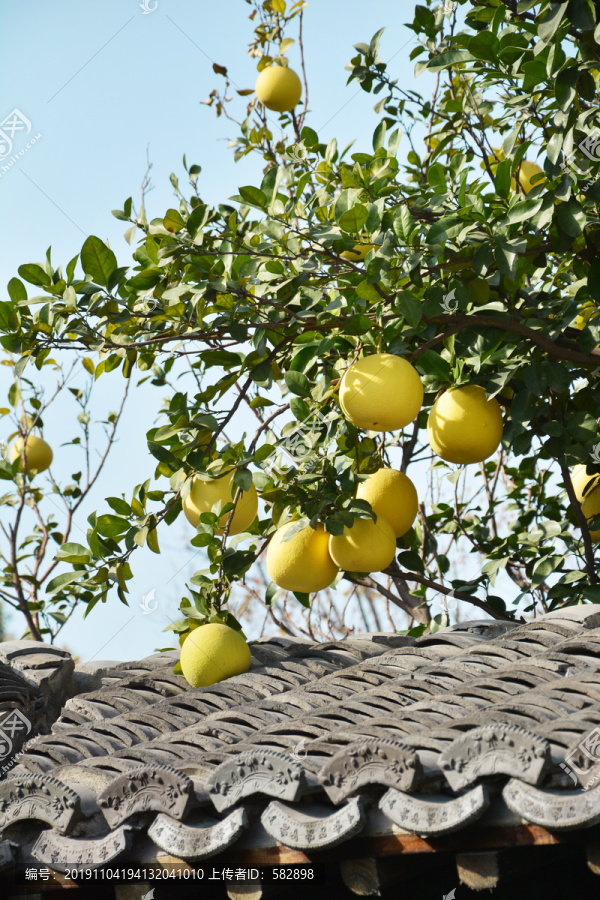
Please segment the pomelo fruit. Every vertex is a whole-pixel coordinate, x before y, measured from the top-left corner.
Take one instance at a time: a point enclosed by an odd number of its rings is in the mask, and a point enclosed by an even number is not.
[[[384,518],[392,527],[396,538],[403,536],[411,528],[418,510],[418,498],[416,489],[411,479],[405,474],[397,470],[389,468],[381,468],[360,484],[357,490],[356,497],[369,502],[376,515]]]
[[[279,112],[291,111],[299,103],[302,93],[302,85],[300,79],[295,71],[286,66],[272,65],[262,70],[258,76],[255,86],[255,91],[260,102],[268,109]]]
[[[192,687],[208,686],[230,677],[247,671],[251,664],[250,648],[241,633],[221,623],[208,623],[192,630],[185,640],[181,649],[180,664],[184,676]]]
[[[501,408],[495,398],[488,400],[484,388],[478,385],[468,385],[446,389],[434,403],[428,418],[427,429],[430,446],[436,455],[449,462],[463,465],[483,461],[494,453],[501,441],[503,429],[503,424]]]
[[[345,417],[358,427],[373,431],[393,431],[403,428],[417,417],[423,401],[423,389],[420,377],[415,368],[406,359],[387,353],[379,353],[364,357],[353,364],[346,370],[340,384],[339,395],[341,409]]]
[[[371,572],[383,570],[394,560],[396,548],[396,538],[391,524],[382,516],[378,516],[376,521],[369,519],[355,519],[351,527],[345,527],[343,535],[331,535],[329,542],[329,552],[335,564],[344,571],[361,572]]]
[[[25,440],[26,470],[28,474],[33,474],[42,472],[49,468],[53,459],[53,452],[49,444],[42,439],[30,433]],[[19,435],[13,445],[11,453],[11,459],[13,463],[19,457],[19,471],[23,471],[22,453],[23,445],[23,437]]]
[[[203,481],[194,477],[190,494],[182,502],[183,511],[189,522],[196,528],[198,524],[202,513],[212,511],[213,505],[220,501],[224,505],[233,502],[238,486],[233,481],[234,470],[209,481]],[[256,517],[258,508],[258,498],[255,486],[252,484],[249,490],[242,493],[237,503],[229,531],[229,535],[234,535],[245,531],[252,523]],[[231,512],[225,512],[219,518],[219,528],[215,529],[215,534],[222,534]]]
[[[273,536],[268,546],[266,560],[267,570],[271,580],[283,589],[305,593],[312,593],[328,587],[334,580],[338,573],[338,568],[329,555],[329,537],[321,524],[315,530],[308,525],[285,542],[284,538],[294,523],[288,522],[278,529]]]

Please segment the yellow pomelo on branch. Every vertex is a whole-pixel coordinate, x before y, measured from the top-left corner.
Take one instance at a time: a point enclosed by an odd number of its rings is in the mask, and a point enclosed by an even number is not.
[[[49,444],[42,439],[29,433],[25,441],[26,468],[27,474],[33,474],[42,472],[49,468],[53,459],[53,452]],[[23,441],[23,437],[19,436],[12,447],[11,456],[12,463],[19,457],[19,472],[24,470],[22,459]]]
[[[272,65],[263,69],[258,76],[255,86],[255,91],[260,102],[268,109],[279,112],[291,111],[299,103],[302,93],[302,84],[296,72],[286,66]]]
[[[493,454],[499,445],[502,437],[503,427],[501,408],[495,398],[488,400],[484,388],[478,385],[468,385],[448,389],[435,400],[428,418],[427,429],[430,446],[436,455],[449,462],[463,465],[483,461]]]
[[[184,642],[181,651],[180,664],[184,676],[192,687],[208,686],[233,676],[244,673],[250,668],[251,662],[250,648],[241,633],[221,623],[208,623],[192,630]]]
[[[534,176],[543,175],[543,170],[535,163],[523,158],[518,169],[520,186],[524,193],[528,194],[532,188],[537,186],[545,181],[545,177],[540,179]],[[499,162],[490,156],[488,160],[492,173],[495,175]],[[502,162],[505,158],[504,151],[500,148],[492,148],[498,160]],[[516,180],[512,176],[510,187],[511,191],[515,192],[517,188]],[[485,168],[483,161],[480,167]],[[535,177],[535,183],[531,182]]]
[[[285,538],[295,522],[288,522],[277,530],[269,543],[266,559],[267,570],[271,580],[283,589],[303,593],[312,593],[328,587],[334,580],[338,573],[338,568],[329,555],[329,536],[320,524],[316,529],[306,526],[286,541]]]
[[[580,503],[583,514],[588,522],[600,513],[600,473],[587,474],[585,464],[578,464],[573,469],[571,473],[571,480],[576,499]],[[590,536],[593,542],[600,540],[600,529],[590,530]]]
[[[579,309],[579,313],[575,325],[578,330],[583,330],[587,325],[594,311],[598,308],[596,304],[590,301],[586,301]]]
[[[405,359],[388,353],[379,353],[362,358],[349,367],[342,378],[339,391],[340,406],[345,417],[358,427],[373,431],[393,431],[403,428],[417,417],[423,401],[423,389],[420,377],[415,368]]]
[[[203,481],[195,477],[188,497],[181,502],[185,516],[193,526],[197,527],[202,513],[212,511],[212,507],[221,500],[223,506],[227,503],[232,503],[238,487],[233,480],[234,470],[210,481]],[[249,490],[242,492],[237,502],[228,535],[234,535],[245,531],[252,523],[256,517],[258,508],[258,498],[255,486],[252,484]],[[219,518],[219,528],[215,529],[215,534],[222,534],[231,512],[225,512]]]
[[[356,262],[363,261],[367,255],[376,245],[372,243],[356,243],[351,250],[345,250],[340,253],[340,257],[351,262]]]
[[[343,535],[331,535],[329,543],[329,552],[335,564],[345,571],[368,573],[385,569],[394,560],[396,548],[396,538],[391,524],[382,516],[378,516],[376,521],[369,519],[355,519],[351,527],[345,527]]]
[[[580,503],[592,493],[596,488],[600,486],[600,473],[587,474],[585,464],[577,464],[573,469],[571,473],[571,480],[576,498]]]
[[[389,468],[382,468],[370,476],[358,486],[356,497],[369,502],[376,515],[382,517],[391,525],[396,538],[403,536],[411,528],[418,510],[418,498],[416,489],[411,479],[402,472]]]

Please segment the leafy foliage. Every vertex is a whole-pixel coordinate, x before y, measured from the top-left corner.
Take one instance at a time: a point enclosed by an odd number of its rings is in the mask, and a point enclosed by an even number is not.
[[[151,491],[150,478],[133,489],[130,501],[108,499],[112,511],[89,517],[88,547],[66,544],[59,558],[74,565],[74,572],[54,578],[52,590],[84,584],[92,606],[112,583],[123,600],[131,555],[145,541],[158,553],[157,532],[177,518],[194,474],[209,478],[219,464],[235,468],[238,496],[254,482],[269,512],[244,536],[215,535],[216,513],[203,513],[192,544],[206,549],[209,569],[195,575],[179,631],[190,617],[227,621],[226,602],[233,585],[243,579],[276,526],[292,515],[336,533],[371,510],[353,499],[358,480],[400,450],[404,471],[431,457],[424,431],[427,413],[439,391],[449,385],[481,384],[507,411],[499,456],[470,471],[475,494],[464,502],[459,486],[464,473],[435,460],[432,474],[454,485],[454,501],[422,506],[417,524],[399,543],[398,559],[387,572],[395,602],[423,627],[440,628],[447,619],[431,621],[427,591],[441,590],[500,618],[515,615],[493,588],[499,575],[512,579],[529,611],[600,599],[594,544],[570,483],[568,467],[597,458],[600,393],[600,263],[598,107],[600,28],[594,3],[462,2],[449,14],[441,4],[414,8],[415,69],[436,77],[432,99],[404,89],[379,56],[380,31],[367,44],[357,43],[348,78],[379,97],[371,150],[341,151],[305,124],[308,111],[279,117],[292,136],[274,140],[270,117],[252,99],[233,146],[237,157],[254,151],[264,159],[263,177],[213,209],[201,199],[197,186],[200,166],[184,164],[191,187],[188,197],[172,175],[177,205],[160,218],[133,217],[131,198],[114,215],[131,223],[127,239],[138,237],[131,267],[119,267],[114,253],[98,237],[90,237],[65,272],[33,264],[21,266],[0,309],[3,347],[40,367],[54,348],[97,355],[94,378],[119,368],[126,379],[137,373],[163,389],[175,364],[187,366],[185,389],[173,389],[161,424],[146,436],[156,475],[169,484]],[[412,360],[423,379],[426,400],[414,430],[373,439],[343,419],[335,393],[344,370],[359,354],[384,350]],[[302,18],[302,5],[271,1],[252,5],[259,22],[251,53],[268,62],[291,48],[284,29]],[[469,581],[444,579],[461,540],[484,560],[478,575]],[[280,464],[286,437],[300,424],[308,427],[307,451],[298,465]],[[222,441],[242,403],[252,409],[258,425],[252,438]],[[524,192],[520,172],[524,159],[537,160],[544,172]],[[215,91],[207,103],[229,117],[226,97]],[[371,245],[363,261],[344,258],[358,243]],[[349,573],[349,581],[386,591],[381,583]],[[410,144],[405,165],[397,159],[404,140]],[[282,435],[275,434],[276,418],[285,414]],[[591,314],[577,327],[584,303]]]

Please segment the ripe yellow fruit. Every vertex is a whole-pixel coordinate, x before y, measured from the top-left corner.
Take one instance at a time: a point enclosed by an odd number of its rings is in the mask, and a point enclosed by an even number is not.
[[[418,511],[418,498],[416,489],[410,478],[402,472],[389,468],[382,468],[370,476],[358,486],[356,497],[369,502],[376,515],[384,518],[392,527],[396,538],[403,536],[411,527]]]
[[[372,243],[357,243],[351,250],[347,250],[340,253],[340,257],[351,262],[356,262],[363,261],[368,253],[376,246]]]
[[[398,430],[412,422],[418,414],[423,401],[423,389],[421,379],[415,368],[406,360],[388,353],[379,353],[362,358],[348,368],[341,381],[339,392],[340,406],[345,417],[358,427],[368,430],[381,432]]]
[[[234,472],[230,471],[224,475],[207,482],[194,477],[190,494],[182,503],[183,510],[186,518],[196,528],[202,513],[212,511],[213,505],[220,501],[224,505],[233,502],[238,486],[233,481]],[[249,490],[242,493],[237,503],[228,534],[234,535],[245,531],[252,523],[256,517],[258,508],[258,498],[256,489],[252,483]],[[215,530],[215,534],[222,534],[231,512],[224,512],[219,519],[219,528]]]
[[[545,178],[541,179],[537,179],[532,184],[532,180],[536,175],[543,174],[543,170],[535,163],[524,159],[521,162],[519,170],[519,182],[524,193],[528,194],[532,189],[545,181]],[[516,191],[516,183],[514,177],[511,181],[511,189]]]
[[[241,634],[228,626],[218,623],[209,623],[191,631],[184,642],[181,651],[180,662],[183,675],[192,687],[208,686],[238,674],[242,674],[250,668],[251,662],[250,648]]]
[[[578,316],[575,324],[577,329],[582,330],[586,327],[594,311],[598,308],[594,302],[587,301],[580,307]]]
[[[28,474],[33,474],[42,472],[49,468],[53,459],[53,452],[49,444],[42,439],[34,435],[30,434],[26,437],[25,446],[26,461],[27,463],[26,470]],[[19,471],[23,471],[23,464],[21,456],[23,447],[23,438],[19,435],[14,444],[11,453],[11,459],[13,463],[19,457]]]
[[[461,387],[449,388],[435,401],[428,418],[427,429],[430,446],[437,455],[446,461],[463,465],[483,461],[495,452],[502,438],[503,424],[501,409],[495,398],[488,400],[484,388],[478,385],[468,385]]]
[[[338,574],[338,568],[332,560],[329,553],[329,536],[320,524],[315,530],[308,525],[287,541],[283,540],[294,522],[289,522],[278,529],[273,536],[268,547],[266,559],[267,571],[272,581],[285,590],[307,593],[319,591],[329,586]]]
[[[302,84],[296,72],[287,67],[272,64],[261,71],[255,85],[255,91],[260,102],[268,109],[279,112],[291,111],[299,103],[302,92]]]
[[[537,186],[545,181],[545,178],[536,180],[532,185],[532,180],[535,175],[543,174],[543,170],[536,163],[523,159],[520,164],[519,169],[519,183],[524,193],[528,194],[532,188]],[[498,164],[493,156],[488,158],[492,173],[495,174]],[[502,148],[493,148],[495,154],[498,160],[503,161],[505,158]],[[512,177],[510,187],[511,191],[515,192],[517,188],[515,177]],[[485,168],[484,162],[480,165]]]
[[[331,535],[329,545],[329,551],[332,558],[338,567],[344,571],[359,572],[371,572],[383,570],[393,561],[396,549],[396,538],[391,524],[382,516],[378,516],[376,521],[369,519],[355,519],[353,525],[349,528],[345,526],[343,535]]]
[[[581,508],[584,515],[589,522],[592,518],[600,513],[600,473],[586,474],[586,464],[578,464],[573,469],[571,473],[571,481],[577,501],[581,504]],[[590,536],[593,541],[600,541],[600,529],[590,530]]]
[[[580,503],[592,493],[600,484],[600,473],[588,475],[586,471],[586,464],[577,464],[573,469],[571,473],[571,480],[575,495],[577,499]]]

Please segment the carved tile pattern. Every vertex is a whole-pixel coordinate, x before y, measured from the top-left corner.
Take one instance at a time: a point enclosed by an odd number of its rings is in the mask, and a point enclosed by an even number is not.
[[[253,750],[240,753],[224,761],[208,776],[205,785],[217,810],[221,811],[229,808],[239,800],[257,793],[263,793],[287,800],[295,800],[306,785],[303,767],[287,754],[272,750]]]
[[[33,775],[13,776],[0,783],[0,831],[17,821],[30,820],[39,820],[52,825],[54,829],[62,833],[67,833],[80,816],[80,799],[77,793],[58,780],[48,775]]]
[[[161,849],[181,859],[188,861],[206,859],[215,855],[233,844],[248,825],[248,817],[244,808],[238,807],[216,825],[211,818],[211,824],[196,824],[192,826],[184,825],[164,814],[158,815],[148,829],[148,834]]]
[[[330,798],[336,804],[341,802],[358,789],[370,784],[379,784],[405,791],[410,791],[421,773],[421,766],[417,756],[413,749],[394,742],[381,739],[359,740],[342,749],[324,764],[318,775],[319,780]]]
[[[302,806],[302,813],[286,804],[272,800],[260,818],[264,828],[278,843],[293,849],[310,850],[330,848],[350,839],[361,831],[364,823],[363,800],[355,796],[339,809],[324,817],[317,815],[310,817],[310,806]]]
[[[112,829],[134,814],[154,810],[168,813],[172,818],[181,819],[188,810],[193,794],[193,784],[190,778],[181,772],[166,766],[144,766],[122,773],[98,795],[98,803]]]
[[[499,774],[516,775],[523,780],[537,785],[549,761],[549,746],[547,742],[535,734],[515,726],[500,724],[491,724],[474,728],[457,738],[440,756],[440,765],[450,786],[455,790],[459,790],[473,783],[480,777]]]

